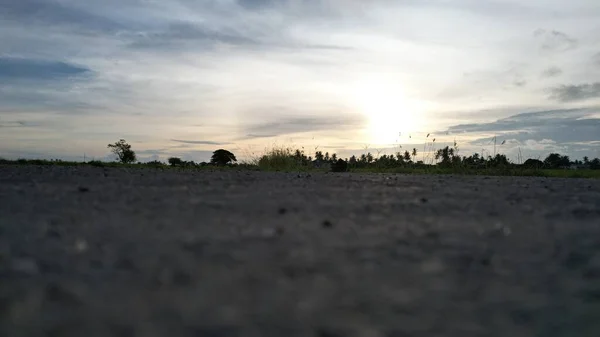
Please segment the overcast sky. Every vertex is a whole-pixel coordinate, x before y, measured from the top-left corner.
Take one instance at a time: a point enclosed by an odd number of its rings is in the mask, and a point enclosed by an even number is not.
[[[172,155],[202,161],[216,148],[227,148],[242,157],[256,155],[273,146],[303,147],[309,152],[319,149],[346,155],[363,152],[366,147],[372,152],[416,147],[421,150],[426,139],[442,145],[456,140],[463,155],[492,150],[492,137],[497,136],[498,151],[516,159],[516,152],[534,158],[556,151],[578,158],[600,156],[600,0],[591,0],[219,0],[0,0],[0,156],[77,159],[108,156],[107,144],[125,138],[142,159],[164,159]]]

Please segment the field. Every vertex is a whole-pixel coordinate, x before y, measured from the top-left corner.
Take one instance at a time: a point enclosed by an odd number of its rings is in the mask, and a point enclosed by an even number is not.
[[[0,165],[0,336],[378,336],[599,336],[600,328],[600,180],[593,179],[439,174],[286,172],[260,172],[248,170],[196,170],[46,165]]]

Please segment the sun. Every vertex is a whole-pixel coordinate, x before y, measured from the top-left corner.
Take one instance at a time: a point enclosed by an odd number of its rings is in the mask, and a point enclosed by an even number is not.
[[[383,81],[370,81],[365,83],[360,84],[355,91],[354,96],[358,108],[368,119],[369,141],[374,144],[383,145],[393,144],[398,142],[401,134],[409,135],[412,132],[417,132],[422,126],[422,118],[423,108],[419,102],[405,97],[403,88],[399,84]]]

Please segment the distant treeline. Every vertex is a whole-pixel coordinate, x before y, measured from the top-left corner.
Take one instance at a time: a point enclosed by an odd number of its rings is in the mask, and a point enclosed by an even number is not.
[[[348,158],[338,158],[337,154],[319,151],[314,152],[314,156],[305,154],[304,149],[280,148],[273,148],[261,156],[241,164],[237,163],[236,155],[227,150],[221,149],[214,151],[210,161],[204,162],[185,161],[178,157],[169,157],[166,163],[157,160],[143,163],[139,162],[133,149],[124,139],[107,146],[115,154],[116,162],[111,163],[96,161],[87,162],[86,165],[101,166],[128,165],[132,166],[198,168],[205,167],[239,167],[269,170],[289,170],[318,168],[341,172],[356,169],[372,169],[381,170],[402,168],[419,169],[429,169],[434,168],[467,171],[498,169],[532,169],[536,170],[551,169],[579,169],[600,170],[600,159],[596,158],[592,159],[585,157],[581,160],[571,160],[568,156],[555,153],[549,154],[544,160],[534,159],[528,159],[522,163],[511,162],[503,153],[485,157],[477,153],[467,156],[459,156],[456,142],[452,148],[448,146],[427,153],[427,160],[423,152],[420,161],[418,150],[399,152],[392,154],[374,155],[369,152]],[[83,163],[55,160],[31,160],[21,159],[14,161],[0,159],[0,164],[69,165],[79,165]]]

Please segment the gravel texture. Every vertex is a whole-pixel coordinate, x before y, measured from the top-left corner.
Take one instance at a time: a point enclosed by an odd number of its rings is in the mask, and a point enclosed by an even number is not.
[[[220,172],[66,167],[0,166],[0,336],[303,336],[326,337],[346,336],[377,337],[429,336],[600,336],[600,180],[507,177],[278,173],[224,171]]]

